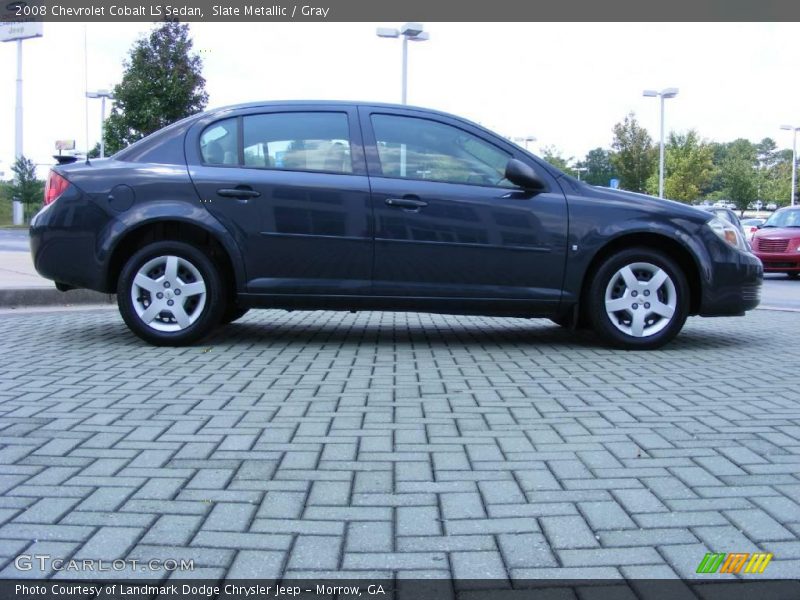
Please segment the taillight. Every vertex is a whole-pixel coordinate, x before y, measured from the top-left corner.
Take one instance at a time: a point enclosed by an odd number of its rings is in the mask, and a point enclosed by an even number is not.
[[[48,205],[57,200],[60,195],[63,194],[69,185],[69,182],[62,176],[56,172],[51,170],[45,187],[44,196],[44,204]]]

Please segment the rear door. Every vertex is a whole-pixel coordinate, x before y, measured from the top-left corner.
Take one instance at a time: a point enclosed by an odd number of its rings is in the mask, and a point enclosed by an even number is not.
[[[361,294],[369,292],[372,267],[372,224],[369,187],[356,108],[348,106],[292,106],[247,109],[197,124],[187,137],[187,158],[192,179],[205,206],[228,228],[244,251],[248,292],[276,294]]]
[[[360,107],[367,154],[375,222],[375,263],[372,288],[376,295],[433,297],[521,299],[556,305],[560,300],[566,254],[568,221],[565,196],[556,182],[531,158],[500,139],[459,120],[425,112],[383,107]],[[534,194],[520,190],[504,178],[505,164],[511,157],[529,162],[548,185],[548,191]]]

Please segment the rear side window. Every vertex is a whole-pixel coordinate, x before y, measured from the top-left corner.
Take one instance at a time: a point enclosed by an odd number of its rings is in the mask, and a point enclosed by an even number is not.
[[[349,173],[353,171],[348,119],[347,114],[334,112],[296,112],[253,115],[243,117],[243,148],[244,166],[258,168]]]
[[[234,166],[238,164],[238,154],[237,123],[235,118],[230,118],[210,124],[202,133],[200,139],[200,147],[203,163],[214,165],[227,165]]]
[[[385,177],[416,179],[455,183],[495,186],[514,187],[505,177],[505,167],[511,155],[493,145],[459,128],[440,122],[414,117],[374,114],[372,120],[382,172]]]

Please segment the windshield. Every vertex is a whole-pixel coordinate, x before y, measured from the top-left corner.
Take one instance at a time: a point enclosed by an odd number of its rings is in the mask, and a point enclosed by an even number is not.
[[[764,225],[764,227],[800,227],[800,209],[794,209],[790,210],[785,210],[779,211],[770,216]]]

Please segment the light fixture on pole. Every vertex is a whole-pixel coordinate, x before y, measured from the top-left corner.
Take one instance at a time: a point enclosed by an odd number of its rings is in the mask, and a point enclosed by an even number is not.
[[[400,29],[388,28],[377,28],[376,33],[378,37],[389,38],[403,37],[402,48],[402,78],[401,91],[402,104],[407,104],[407,74],[408,52],[407,47],[408,41],[426,41],[430,39],[429,34],[424,31],[424,26],[420,23],[410,22],[403,25]]]
[[[100,158],[105,158],[105,148],[103,126],[104,128],[106,99],[114,99],[113,94],[108,90],[103,90],[105,89],[90,92],[86,91],[86,98],[101,98],[101,109],[100,132]]]
[[[528,135],[524,136],[520,136],[512,138],[512,141],[519,144],[520,143],[524,144],[524,147],[527,152],[529,150],[528,146],[529,142],[533,142],[538,141],[536,137],[532,135]]]
[[[788,130],[793,132],[792,161],[791,192],[790,205],[795,206],[796,188],[797,151],[797,133],[800,128],[800,126],[783,125],[779,128],[783,130]]]
[[[664,198],[664,99],[673,98],[677,96],[679,91],[678,88],[666,88],[660,91],[652,90],[645,90],[642,96],[649,97],[660,97],[660,140],[659,144],[660,148],[659,157],[659,197]]]
[[[589,168],[585,167],[572,167],[572,170],[576,172],[577,174],[577,178],[580,182],[581,178],[581,173],[583,172],[587,172]]]

